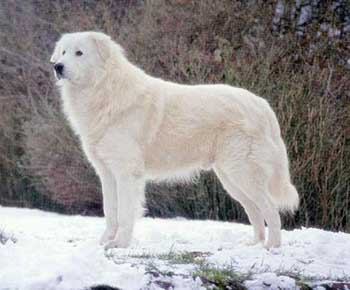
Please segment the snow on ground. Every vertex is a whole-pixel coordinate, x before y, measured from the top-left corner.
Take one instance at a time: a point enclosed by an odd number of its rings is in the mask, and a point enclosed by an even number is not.
[[[350,234],[329,232],[310,228],[297,229],[293,231],[283,231],[283,243],[281,248],[268,251],[260,245],[247,246],[246,242],[251,238],[252,230],[250,226],[235,223],[206,221],[193,221],[182,219],[161,219],[143,218],[137,223],[131,248],[125,249],[115,249],[106,251],[98,244],[98,240],[104,229],[104,218],[59,215],[36,210],[0,207],[0,275],[0,289],[33,289],[37,290],[70,289],[76,290],[103,284],[125,289],[163,289],[170,285],[176,289],[205,289],[200,278],[193,279],[191,274],[197,269],[195,264],[174,264],[158,258],[162,254],[192,252],[204,257],[207,263],[219,267],[230,267],[239,273],[251,273],[249,280],[244,283],[250,289],[262,289],[264,285],[270,285],[267,289],[292,289],[296,285],[294,279],[288,277],[283,273],[292,273],[318,280],[348,280],[350,276]],[[174,275],[164,275],[161,282],[152,269],[155,268],[162,273],[172,272]]]

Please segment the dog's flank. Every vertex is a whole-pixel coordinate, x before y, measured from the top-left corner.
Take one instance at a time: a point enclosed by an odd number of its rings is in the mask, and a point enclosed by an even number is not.
[[[281,242],[281,224],[278,210],[294,210],[298,204],[298,194],[291,182],[286,149],[280,134],[280,130],[276,116],[267,102],[263,99],[246,90],[225,85],[182,85],[149,76],[136,66],[129,62],[120,46],[104,34],[95,32],[65,34],[57,44],[51,60],[55,65],[60,64],[60,78],[57,83],[61,88],[64,110],[75,132],[79,135],[84,152],[101,179],[104,211],[107,225],[100,242],[109,247],[125,247],[129,245],[135,220],[141,214],[144,200],[144,189],[146,180],[178,179],[188,179],[192,174],[201,170],[213,169],[230,195],[242,204],[246,211],[254,230],[254,238],[253,243],[265,241],[265,220],[269,231],[265,247],[278,247]]]

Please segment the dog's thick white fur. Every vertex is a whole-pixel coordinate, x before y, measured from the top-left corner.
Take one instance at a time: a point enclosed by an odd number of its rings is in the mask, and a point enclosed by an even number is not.
[[[108,247],[127,247],[131,240],[135,219],[140,215],[144,198],[144,189],[146,180],[179,179],[187,178],[200,170],[213,169],[230,195],[243,206],[254,229],[254,242],[265,242],[265,221],[268,226],[268,238],[264,245],[268,248],[280,246],[281,240],[281,226],[279,210],[294,210],[298,205],[298,194],[291,182],[286,150],[275,114],[265,100],[244,89],[223,85],[181,85],[150,76],[128,61],[121,47],[108,36],[97,32],[78,32],[64,35],[57,43],[50,62],[64,65],[63,73],[57,83],[61,90],[64,111],[72,127],[80,138],[84,152],[100,177],[103,193],[103,207],[106,220],[106,229],[100,241]]]

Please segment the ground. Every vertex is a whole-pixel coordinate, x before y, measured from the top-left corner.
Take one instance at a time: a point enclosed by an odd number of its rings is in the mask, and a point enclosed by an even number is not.
[[[31,289],[35,290],[72,289],[228,289],[294,289],[312,287],[322,289],[321,284],[331,285],[330,281],[336,281],[344,290],[350,281],[350,234],[330,232],[311,228],[303,228],[284,232],[282,245],[279,249],[265,250],[262,245],[249,246],[246,244],[252,236],[251,226],[227,222],[195,221],[180,219],[161,219],[143,218],[137,223],[132,243],[129,249],[115,249],[105,251],[97,242],[104,228],[104,219],[95,217],[67,216],[35,210],[0,207],[0,289]],[[101,287],[107,285],[114,288]]]

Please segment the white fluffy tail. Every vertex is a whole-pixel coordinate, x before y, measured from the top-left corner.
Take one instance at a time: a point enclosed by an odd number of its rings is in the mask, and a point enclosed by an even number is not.
[[[284,143],[281,137],[280,127],[276,116],[272,109],[268,105],[266,113],[267,118],[268,116],[271,139],[275,141],[276,150],[273,154],[274,158],[271,181],[270,179],[269,184],[269,189],[271,196],[271,198],[276,207],[281,211],[288,211],[293,213],[299,206],[299,196],[297,190],[291,182],[289,170],[289,163],[286,148]]]
[[[291,182],[291,180],[288,165],[288,160],[286,152],[285,147],[282,141],[280,143],[280,154],[277,154],[278,158],[275,164],[274,171],[269,183],[269,189],[271,196],[273,202],[277,208],[281,211],[288,211],[293,213],[299,206],[299,196],[297,191],[295,187]]]
[[[271,197],[275,205],[277,206],[279,210],[284,211],[288,211],[293,213],[298,207],[299,205],[299,196],[297,191],[295,187],[290,182],[286,182],[277,190],[271,190]]]

